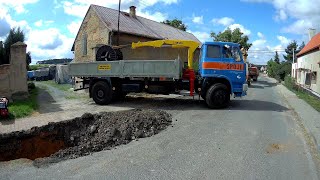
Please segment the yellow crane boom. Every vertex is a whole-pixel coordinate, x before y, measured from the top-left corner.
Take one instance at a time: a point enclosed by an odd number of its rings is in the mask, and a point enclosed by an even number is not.
[[[154,40],[156,41],[152,41],[142,42],[132,43],[132,49],[134,49],[142,47],[158,47],[158,48],[162,47],[166,47],[168,46],[174,48],[188,48],[188,68],[192,70],[193,64],[194,51],[200,46],[200,43],[194,41],[186,40]]]

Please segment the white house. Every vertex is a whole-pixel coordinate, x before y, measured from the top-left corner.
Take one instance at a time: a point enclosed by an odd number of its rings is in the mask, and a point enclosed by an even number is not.
[[[316,76],[319,75],[320,71],[320,33],[319,33],[315,35],[315,30],[310,28],[309,33],[310,40],[306,45],[297,55],[297,62],[292,64],[292,77],[296,78],[297,83],[316,92],[320,94],[320,78]]]

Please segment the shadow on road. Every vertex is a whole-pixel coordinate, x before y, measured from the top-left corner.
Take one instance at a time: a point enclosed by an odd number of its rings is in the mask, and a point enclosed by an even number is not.
[[[255,100],[234,100],[236,101],[231,101],[229,110],[246,110],[265,111],[272,111],[281,112],[289,110],[289,109],[281,105],[271,102],[267,101]]]
[[[277,86],[277,83],[274,83],[266,81],[257,81],[257,84],[262,85],[265,87],[272,87]]]
[[[263,89],[264,89],[264,86],[260,86],[256,84],[252,84],[248,87],[250,88]]]
[[[167,110],[212,110],[207,107],[204,100],[192,99],[185,99],[163,98],[148,98],[140,97],[136,98],[130,97],[126,97],[125,100],[116,102],[111,105],[114,106],[122,107],[139,108],[143,108]],[[281,112],[289,110],[288,108],[272,102],[256,100],[231,100],[230,107],[222,110],[245,110],[268,111],[272,111]]]

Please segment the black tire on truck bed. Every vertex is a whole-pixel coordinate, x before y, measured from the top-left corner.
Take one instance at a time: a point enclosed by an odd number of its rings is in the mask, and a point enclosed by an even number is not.
[[[206,94],[206,104],[207,104],[209,108],[213,108],[217,109],[220,108],[224,108],[228,106],[230,101],[230,94],[226,85],[221,83],[215,83],[217,84],[213,84],[208,90]]]
[[[93,100],[94,100],[96,104],[103,105],[109,104],[111,102],[112,98],[112,89],[110,85],[110,84],[105,81],[97,81],[93,86],[91,91]]]

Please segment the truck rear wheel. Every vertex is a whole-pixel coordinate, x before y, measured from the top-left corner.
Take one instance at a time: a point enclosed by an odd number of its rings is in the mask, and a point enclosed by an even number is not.
[[[92,88],[92,97],[96,104],[103,105],[109,104],[111,102],[112,98],[112,90],[110,86],[107,82],[103,81],[99,81],[95,83]]]
[[[206,94],[206,100],[205,98],[207,105],[211,108],[224,108],[228,106],[230,101],[230,94],[228,90],[227,86],[221,83],[217,83],[217,84],[212,85],[208,90]]]

